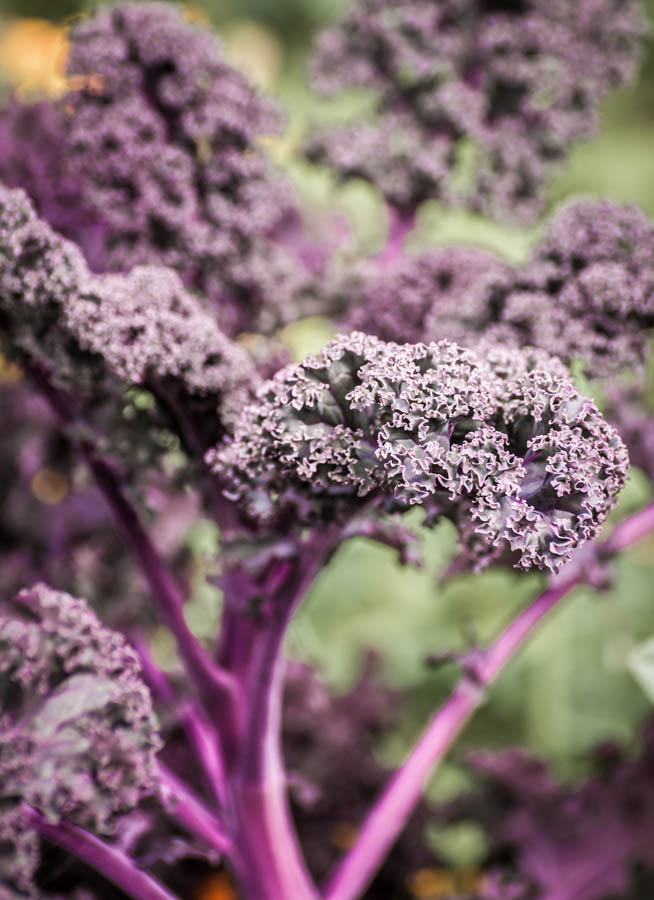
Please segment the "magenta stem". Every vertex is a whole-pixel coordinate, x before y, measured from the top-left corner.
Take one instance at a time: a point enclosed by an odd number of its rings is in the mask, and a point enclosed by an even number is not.
[[[54,823],[48,821],[32,807],[22,806],[29,827],[34,829],[41,837],[59,846],[93,868],[134,900],[177,900],[176,896],[156,880],[141,869],[120,850],[107,844],[84,829],[66,822]]]
[[[281,704],[283,666],[280,658],[269,692],[269,729],[259,762],[259,777],[254,780],[239,772],[234,774],[230,783],[234,821],[234,842],[240,858],[234,861],[244,899],[253,900],[318,900],[318,893],[306,868],[288,808],[286,792],[287,785],[281,757],[278,734]]]
[[[482,656],[475,669],[474,677],[464,676],[448,701],[435,714],[427,728],[402,765],[393,775],[365,821],[356,844],[344,858],[329,882],[324,900],[355,900],[362,895],[390,848],[404,828],[411,813],[421,797],[427,779],[444,756],[483,699],[485,689],[492,684],[546,615],[576,586],[584,582],[586,577],[584,567],[576,567],[569,577],[560,578],[515,619]],[[597,545],[595,553],[597,557],[609,556],[637,541],[654,529],[654,503],[619,524],[606,541]]]
[[[270,599],[272,619],[266,624],[253,648],[248,688],[251,698],[247,728],[246,749],[242,767],[248,779],[256,781],[260,778],[263,760],[266,755],[266,745],[270,738],[271,731],[278,735],[279,723],[276,717],[279,698],[275,694],[284,638],[291,618],[308,589],[340,539],[340,532],[336,529],[330,529],[313,535],[299,551],[297,559],[281,565],[288,567],[288,572]]]
[[[281,755],[280,732],[284,663],[282,653],[283,640],[291,617],[312,582],[340,540],[340,529],[334,528],[311,536],[293,559],[278,563],[280,583],[269,599],[269,620],[260,623],[258,635],[250,637],[249,666],[242,676],[245,680],[244,691],[249,700],[245,734],[241,752],[230,782],[233,813],[235,817],[235,843],[242,858],[238,873],[241,886],[248,900],[317,900],[318,894],[304,863],[287,802],[287,782]]]
[[[168,800],[172,803],[176,819],[191,833],[203,840],[206,844],[232,860],[235,854],[235,848],[232,841],[223,825],[214,814],[187,786],[177,775],[164,764],[159,761],[158,768],[159,780],[164,792],[168,795]]]
[[[600,554],[611,555],[620,551],[635,543],[648,534],[654,526],[654,502],[640,511],[628,517],[616,526],[607,540],[600,544],[598,550]]]
[[[187,702],[182,709],[180,717],[190,744],[194,750],[196,759],[202,768],[207,785],[211,790],[214,800],[220,808],[226,799],[225,774],[217,737],[201,707],[192,702]],[[156,665],[144,640],[139,636],[132,635],[130,639],[133,646],[138,652],[144,679],[156,699],[170,705],[175,703],[175,693],[166,674]]]
[[[216,733],[204,714],[202,709],[193,704],[188,703],[182,714],[182,718],[187,736],[194,749],[196,758],[202,767],[203,773],[211,791],[214,802],[221,808],[225,807],[227,799],[226,775],[223,760]]]
[[[95,455],[92,447],[85,445],[78,448],[90,469],[97,485],[112,513],[115,522],[125,542],[138,562],[144,577],[158,606],[163,621],[175,636],[180,654],[189,672],[205,697],[215,702],[215,694],[229,693],[232,687],[231,679],[216,666],[187,626],[183,612],[183,597],[175,581],[151,542],[134,509],[123,495],[115,475],[106,462]]]
[[[387,209],[389,224],[387,240],[383,249],[377,256],[377,261],[382,268],[391,264],[400,256],[406,236],[415,226],[415,212],[403,212],[394,207],[389,205]]]
[[[109,463],[102,458],[89,440],[74,438],[72,426],[78,423],[71,400],[66,393],[52,385],[43,371],[33,366],[27,370],[63,426],[69,429],[69,438],[73,447],[88,466],[97,487],[109,508],[116,526],[139,566],[158,608],[163,621],[175,636],[181,658],[205,702],[213,710],[222,699],[223,704],[234,704],[233,679],[218,666],[200,644],[187,626],[183,612],[184,599],[172,575],[154,547],[135,510],[123,494],[118,478]]]

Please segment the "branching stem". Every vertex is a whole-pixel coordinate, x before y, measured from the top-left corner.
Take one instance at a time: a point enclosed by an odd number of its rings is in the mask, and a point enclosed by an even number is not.
[[[221,809],[225,808],[227,801],[227,785],[223,759],[220,750],[216,733],[207,719],[202,709],[195,704],[189,703],[182,713],[182,720],[189,740],[194,749],[196,758],[201,766],[208,785],[211,790],[214,803]]]
[[[134,900],[177,900],[176,896],[155,879],[137,866],[138,865],[117,848],[109,845],[85,830],[68,822],[52,823],[31,807],[23,806],[23,810],[28,826],[34,829],[43,838],[59,846],[90,866]]]
[[[169,800],[173,803],[175,815],[185,828],[221,854],[233,859],[235,848],[222,823],[171,769],[159,762],[159,777],[162,788],[168,795]]]
[[[96,485],[108,506],[115,524],[137,563],[157,605],[163,622],[175,636],[181,658],[207,706],[212,710],[221,702],[234,705],[234,680],[217,665],[199,643],[186,624],[183,612],[183,597],[173,577],[151,541],[136,511],[124,495],[117,476],[110,464],[100,456],[90,439],[74,436],[74,426],[81,425],[74,411],[74,405],[66,393],[52,385],[44,372],[36,366],[27,366],[28,373],[47,401],[63,427],[67,429],[72,446],[90,470]]]
[[[248,667],[240,670],[248,705],[243,741],[230,781],[235,830],[234,841],[242,857],[239,875],[245,896],[265,900],[317,900],[318,893],[306,869],[288,807],[286,794],[287,786],[280,746],[280,728],[284,670],[282,652],[283,640],[292,615],[317,574],[322,568],[340,540],[340,529],[334,528],[313,534],[300,549],[296,557],[276,563],[281,579],[269,598],[267,614],[272,618],[262,621],[250,644]]]
[[[387,209],[389,224],[387,239],[385,246],[376,258],[381,268],[391,264],[401,255],[405,238],[415,225],[415,213],[409,213],[403,212],[394,207],[389,205]]]
[[[465,675],[448,701],[437,711],[427,728],[402,765],[393,775],[363,824],[358,840],[340,864],[327,886],[325,900],[355,900],[360,897],[389,850],[405,826],[409,816],[420,799],[426,780],[442,760],[465,725],[483,699],[485,689],[493,683],[547,614],[576,586],[586,582],[587,568],[573,564],[569,575],[564,574],[513,621],[482,656],[475,670],[475,678]],[[632,544],[654,529],[654,503],[620,523],[607,540],[596,545],[594,556],[599,559],[610,556]]]

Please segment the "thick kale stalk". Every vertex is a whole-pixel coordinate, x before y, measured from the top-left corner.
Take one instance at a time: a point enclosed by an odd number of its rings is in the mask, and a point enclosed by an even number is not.
[[[258,621],[243,622],[243,594],[254,591],[244,572],[231,571],[225,596],[226,612],[223,628],[232,622],[231,641],[239,633],[238,654],[229,646],[229,657],[221,658],[223,666],[230,672],[230,659],[235,666],[233,674],[241,688],[243,703],[240,719],[240,732],[226,761],[228,802],[233,817],[234,841],[238,855],[237,868],[247,896],[267,898],[295,896],[300,900],[318,897],[306,870],[288,808],[286,776],[280,749],[281,706],[284,671],[282,644],[291,617],[313,580],[337,545],[340,537],[340,530],[328,529],[307,539],[293,559],[274,562],[266,577],[270,586]]]

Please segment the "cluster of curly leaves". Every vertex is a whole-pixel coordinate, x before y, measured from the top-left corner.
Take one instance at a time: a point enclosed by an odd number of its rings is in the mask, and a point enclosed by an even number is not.
[[[537,351],[505,351],[492,345],[468,351],[449,342],[397,345],[355,332],[335,339],[318,355],[284,369],[260,389],[258,400],[246,410],[232,441],[208,456],[230,490],[255,518],[305,524],[343,520],[365,505],[398,510],[421,504],[431,522],[443,515],[455,523],[472,558],[479,567],[506,551],[523,568],[539,567],[557,571],[574,549],[597,533],[626,478],[629,458],[617,432],[604,421],[593,402],[579,395],[561,363]]]
[[[2,896],[34,896],[33,878],[38,864],[38,837],[25,818],[24,805],[37,809],[49,821],[67,820],[99,833],[111,832],[117,816],[136,807],[142,796],[156,790],[156,753],[161,748],[150,696],[142,680],[138,658],[123,636],[103,626],[86,602],[39,584],[18,594],[0,616],[0,684],[2,691],[2,715],[0,719],[0,778],[4,787],[0,812]]]
[[[366,331],[387,340],[410,342],[449,339],[470,347],[483,338],[505,345],[538,347],[569,364],[579,360],[588,374],[598,378],[643,365],[647,357],[650,331],[654,323],[654,225],[638,208],[605,200],[586,199],[570,203],[556,214],[524,266],[512,266],[490,253],[470,247],[446,247],[400,256],[382,267],[373,260],[364,260],[352,271],[333,275],[333,306],[345,309],[343,327]]]
[[[336,26],[320,35],[311,61],[314,87],[329,96],[350,88],[370,90],[375,98],[375,115],[344,128],[326,130],[310,137],[306,151],[311,159],[331,166],[342,177],[363,177],[375,185],[393,206],[408,213],[426,199],[466,205],[496,219],[531,222],[542,212],[548,178],[575,143],[596,131],[598,103],[610,89],[631,79],[647,29],[639,6],[629,0],[555,0],[551,2],[475,0],[359,0]]]

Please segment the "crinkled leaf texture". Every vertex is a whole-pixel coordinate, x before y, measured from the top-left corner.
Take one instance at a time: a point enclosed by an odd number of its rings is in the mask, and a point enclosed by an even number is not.
[[[25,356],[43,366],[57,384],[95,394],[107,375],[124,384],[148,387],[165,383],[189,406],[203,402],[212,413],[217,430],[228,429],[259,379],[247,352],[223,333],[197,296],[186,290],[176,272],[158,266],[138,266],[126,275],[92,275],[78,247],[53,231],[46,222],[39,219],[24,191],[0,187],[0,320],[7,352]]]
[[[448,342],[399,346],[357,332],[335,338],[320,354],[281,371],[261,388],[257,402],[245,409],[232,443],[209,454],[209,459],[228,484],[233,495],[246,503],[252,515],[279,525],[344,520],[364,504],[401,510],[422,503],[430,521],[445,515],[458,526],[463,542],[478,567],[509,550],[517,567],[559,569],[575,548],[597,534],[627,476],[629,457],[616,431],[605,422],[592,401],[579,395],[562,364],[537,350],[506,350],[491,345],[470,351]]]
[[[307,271],[277,238],[296,219],[292,187],[272,170],[258,143],[261,136],[279,131],[282,116],[271,101],[256,94],[243,75],[227,63],[218,40],[209,29],[186,20],[183,10],[170,3],[126,2],[105,6],[71,28],[68,71],[73,89],[65,98],[68,126],[64,142],[84,200],[102,221],[104,229],[103,260],[105,271],[125,272],[135,265],[160,264],[175,269],[186,284],[198,289],[211,301],[222,328],[231,335],[246,329],[269,328],[294,315],[293,297],[307,282]]]
[[[155,756],[161,744],[149,692],[142,680],[138,658],[122,636],[104,627],[85,601],[39,584],[18,594],[0,617],[0,836],[0,887],[12,896],[31,895],[31,878],[38,862],[38,839],[22,823],[21,804],[31,805],[51,821],[67,820],[99,833],[111,833],[117,816],[136,807],[142,797],[157,790]]]
[[[637,207],[589,198],[570,203],[557,213],[525,266],[512,267],[485,251],[462,247],[445,247],[400,257],[390,265],[380,266],[377,260],[366,260],[340,278],[336,276],[332,291],[341,307],[348,308],[343,326],[372,333],[386,340],[409,342],[447,339],[469,346],[483,338],[519,346],[537,346],[567,363],[580,358],[588,374],[599,377],[642,365],[647,356],[654,319],[654,224]]]
[[[522,222],[534,221],[545,204],[547,179],[577,141],[588,138],[596,129],[599,103],[606,93],[632,76],[647,29],[639,4],[630,0],[522,0],[518,2],[489,2],[485,0],[356,0],[340,23],[320,35],[312,61],[313,86],[328,96],[344,89],[361,88],[373,91],[377,99],[376,115],[347,127],[313,135],[306,148],[311,159],[334,167],[343,177],[366,177],[398,208],[411,209],[428,198],[464,203],[492,217]]]

